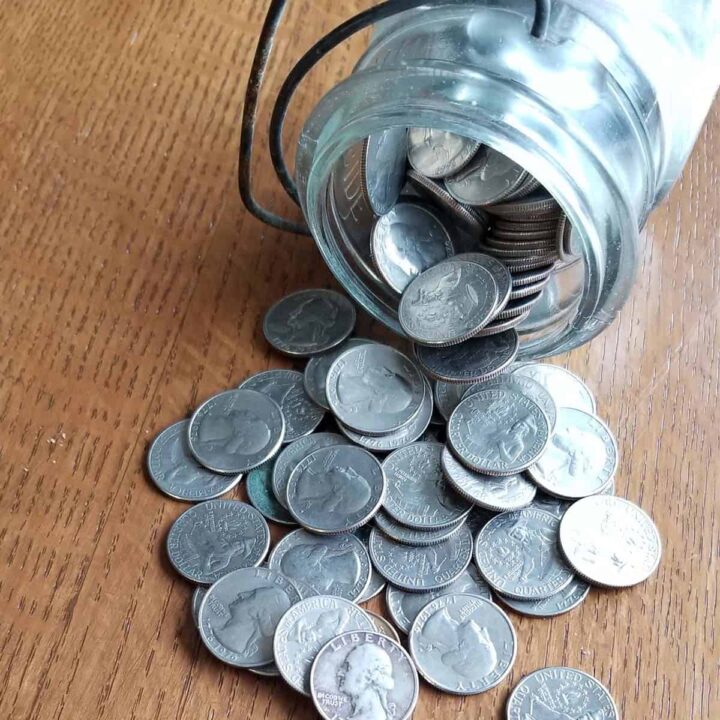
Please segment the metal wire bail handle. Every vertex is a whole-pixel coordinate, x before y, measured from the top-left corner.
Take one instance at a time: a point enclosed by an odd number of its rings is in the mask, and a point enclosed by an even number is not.
[[[307,51],[293,68],[281,86],[272,112],[269,129],[269,148],[275,174],[290,198],[299,206],[299,202],[296,185],[286,163],[282,146],[282,134],[289,105],[296,89],[307,73],[329,52],[356,33],[375,23],[405,11],[421,7],[426,7],[472,4],[471,0],[388,0],[354,16],[341,24],[318,41]],[[238,186],[242,201],[249,212],[265,223],[278,229],[298,234],[311,235],[307,226],[279,216],[258,204],[252,193],[252,156],[258,100],[273,42],[288,0],[271,0],[260,34],[249,76],[245,97],[241,127],[238,168]],[[552,0],[535,0],[535,13],[531,34],[538,39],[545,39],[548,27]]]

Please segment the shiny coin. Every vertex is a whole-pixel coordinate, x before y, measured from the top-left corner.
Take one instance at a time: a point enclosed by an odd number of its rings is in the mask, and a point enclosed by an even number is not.
[[[207,592],[208,588],[199,586],[198,585],[193,592],[191,599],[191,613],[195,626],[199,628],[199,614],[200,606],[204,597]]]
[[[365,611],[373,623],[376,632],[389,638],[398,643],[400,643],[400,637],[391,623],[382,616],[370,611]]]
[[[312,664],[320,649],[329,641],[344,632],[353,631],[375,631],[375,626],[365,612],[350,601],[338,597],[321,595],[302,600],[288,609],[279,621],[274,636],[273,647],[275,662],[284,680],[295,690],[305,695],[310,695],[310,677]]]
[[[471,386],[467,384],[453,383],[449,383],[442,381],[436,381],[434,389],[435,405],[446,422],[457,405]]]
[[[558,412],[558,423],[548,446],[537,461],[528,471],[534,482],[547,493],[565,499],[577,499],[602,492],[611,482],[618,464],[618,452],[614,437],[605,424],[593,415],[574,408],[560,408]]]
[[[513,258],[507,257],[502,258],[503,262],[511,273],[521,273],[526,271],[545,267],[549,264],[555,262],[556,258],[556,254],[546,254],[539,256],[525,256]]]
[[[546,277],[538,282],[514,288],[510,294],[510,300],[515,300],[534,295],[542,291],[549,282],[550,278]]]
[[[208,399],[194,412],[188,427],[188,444],[192,453],[201,464],[216,472],[235,475],[262,464],[276,453],[283,440],[285,432],[285,423],[280,407],[271,399],[259,392],[244,389],[223,392]]]
[[[372,454],[361,448],[349,445],[320,448],[304,458],[297,464],[290,477],[287,488],[288,509],[298,522],[311,531],[322,534],[331,534],[349,532],[368,521],[375,513],[385,497],[385,478],[382,466]]]
[[[413,168],[427,177],[432,178],[439,178],[454,174],[470,161],[480,147],[480,143],[469,138],[445,131],[429,128],[409,128],[408,133],[408,159]]]
[[[448,231],[441,221],[430,209],[419,203],[402,201],[396,204],[392,210],[379,218],[374,225],[371,238],[371,253],[378,271],[389,287],[401,294],[415,276],[453,255],[454,249]]]
[[[369,583],[363,593],[355,602],[359,604],[366,602],[380,593],[386,586],[386,580],[371,566],[371,575]],[[355,535],[363,544],[369,555],[369,537],[372,529],[372,525],[366,524],[353,531]]]
[[[187,437],[189,421],[183,420],[173,424],[158,435],[150,446],[147,458],[148,471],[155,485],[164,493],[176,499],[195,502],[211,499],[224,494],[237,485],[242,478],[241,474],[230,476],[217,474],[208,470],[197,462],[189,451]]]
[[[387,481],[387,493],[384,503],[384,511],[399,522],[410,527],[427,530],[439,529],[455,523],[466,516],[471,508],[470,503],[456,494],[450,485],[445,480],[440,462],[443,446],[438,443],[415,443],[394,451],[384,460],[382,465]]]
[[[167,550],[172,566],[184,577],[198,584],[211,584],[227,573],[237,569],[257,566],[262,562],[269,548],[270,534],[266,521],[256,509],[245,503],[235,500],[212,500],[191,507],[175,520],[167,537]]]
[[[360,433],[371,435],[379,435],[399,430],[413,419],[421,408],[426,390],[424,379],[416,366],[404,355],[390,347],[378,344],[352,348],[341,355],[332,365],[329,371],[326,386],[328,401],[333,412],[344,425]]]
[[[474,566],[469,565],[467,569],[452,583],[443,589],[427,593],[407,592],[388,584],[386,594],[386,605],[393,620],[400,630],[407,634],[420,611],[431,601],[444,595],[457,594],[468,594],[477,596],[492,601],[492,596],[489,588]]]
[[[346,297],[332,290],[317,289],[299,291],[286,296],[274,304],[267,312],[263,324],[263,332],[268,342],[282,353],[293,356],[308,356],[329,350],[344,341],[351,333],[355,325],[356,315],[353,305]]]
[[[272,489],[272,477],[273,465],[270,461],[249,472],[246,479],[246,488],[249,501],[265,518],[277,523],[285,525],[297,525],[292,515],[277,501]]]
[[[389,538],[400,543],[415,546],[426,546],[436,544],[446,540],[463,526],[465,518],[461,518],[454,523],[438,529],[430,530],[412,528],[398,522],[380,509],[374,518],[375,525]]]
[[[518,511],[503,513],[491,519],[478,534],[475,543],[475,561],[484,579],[498,592],[509,597],[521,599],[541,599],[549,597],[569,585],[574,575],[561,558],[557,545],[559,520],[550,514],[531,508],[526,508]]]
[[[542,292],[536,292],[535,294],[527,296],[514,300],[509,301],[503,310],[495,315],[496,320],[505,320],[525,315],[540,298]]]
[[[536,402],[523,393],[508,385],[481,390],[462,400],[453,413],[448,424],[448,442],[455,455],[466,465],[480,473],[503,476],[516,474],[536,462],[548,443],[550,431],[548,418]]]
[[[488,600],[467,594],[450,594],[433,600],[420,611],[412,625],[409,635],[410,652],[420,674],[428,682],[443,691],[455,694],[470,695],[484,692],[500,683],[511,670],[516,654],[516,635],[510,620],[503,610]]]
[[[420,365],[432,378],[449,382],[470,383],[488,379],[498,374],[511,364],[517,353],[519,345],[519,337],[514,330],[484,338],[472,338],[462,343],[444,348],[433,348],[422,346],[415,346],[415,354]]]
[[[318,594],[339,596],[353,602],[362,596],[370,580],[371,566],[368,554],[362,542],[352,534],[332,536],[320,536],[301,529],[292,532],[281,539],[270,554],[268,562],[269,567],[283,573],[292,580],[296,580],[309,586]]]
[[[494,320],[477,333],[477,338],[494,336],[503,333],[519,326],[530,314],[531,310],[527,310],[526,312],[518,316],[509,319],[501,320]]]
[[[296,588],[285,576],[270,569],[258,567],[240,569],[225,575],[211,586],[201,604],[199,614],[199,629],[202,640],[211,653],[224,662],[237,667],[260,667],[273,661],[273,637],[280,618],[301,599]]]
[[[613,699],[607,690],[592,676],[576,669],[564,667],[548,667],[536,671],[523,678],[514,689],[508,699],[506,711],[508,720],[548,719],[557,720],[573,719],[584,720],[619,720],[619,715]]]
[[[397,201],[405,181],[405,170],[407,162],[407,129],[402,128],[392,128],[372,134],[365,140],[363,148],[363,180],[368,201],[373,211],[378,215],[382,215],[390,211]]]
[[[492,518],[498,515],[494,512],[476,505],[466,520],[466,524],[474,539],[479,532]]]
[[[556,266],[556,262],[551,262],[546,265],[539,268],[522,272],[516,272],[512,273],[512,288],[518,288],[546,279],[550,278]]]
[[[544,188],[538,188],[528,195],[522,198],[494,204],[491,209],[493,214],[508,219],[524,218],[526,220],[545,220],[551,217],[559,219],[561,211],[559,205]]]
[[[326,447],[342,445],[346,445],[346,440],[338,433],[315,433],[298,439],[285,447],[278,456],[273,469],[272,480],[272,488],[276,499],[287,510],[287,486],[292,472],[301,460],[316,450]]]
[[[369,547],[372,561],[376,568],[389,582],[398,587],[413,592],[423,592],[439,589],[448,585],[458,578],[468,565],[472,554],[472,537],[469,530],[463,526],[448,539],[433,545],[417,547],[397,543],[387,538],[376,527],[371,533]]]
[[[564,501],[548,495],[541,491],[538,491],[532,503],[532,507],[536,509],[548,512],[556,517],[556,518],[561,519],[567,509],[570,507],[572,503],[568,501]]]
[[[528,506],[536,495],[536,487],[521,474],[517,474],[503,477],[484,475],[471,470],[458,461],[448,449],[444,448],[442,452],[441,461],[444,474],[448,481],[458,493],[472,502],[492,511],[501,512],[519,509]]]
[[[257,667],[247,668],[248,671],[256,675],[264,677],[279,677],[280,673],[276,666],[274,662],[273,662]]]
[[[291,442],[303,436],[310,434],[322,421],[325,410],[313,402],[305,390],[303,376],[300,372],[291,370],[277,369],[262,372],[251,376],[241,383],[238,389],[246,389],[261,392],[269,397],[277,403],[281,409],[285,422],[285,433],[284,442]]]
[[[661,540],[657,529],[651,518],[640,508],[632,502],[615,496],[598,495],[585,498],[575,503],[565,512],[560,525],[560,543],[563,554],[574,570],[591,584],[616,588],[628,587],[644,581],[657,569],[661,555]]]
[[[570,584],[560,591],[547,598],[539,600],[521,600],[500,596],[501,601],[513,610],[521,614],[533,617],[552,617],[563,614],[577,607],[585,600],[589,593],[590,585],[575,576]]]
[[[542,363],[530,363],[513,370],[513,374],[523,375],[529,377],[542,385],[554,399],[557,407],[573,407],[592,414],[596,413],[595,401],[591,392],[577,376],[561,367]]]
[[[409,720],[416,705],[419,691],[419,682],[415,666],[407,653],[399,644],[379,633],[349,632],[336,637],[324,646],[316,657],[311,670],[311,695],[319,715],[325,720]]]
[[[459,343],[473,335],[491,320],[498,301],[498,290],[491,273],[476,263],[450,259],[425,271],[416,277],[405,290],[400,301],[398,316],[401,327],[415,341],[422,344],[440,346]]]
[[[495,312],[499,312],[505,306],[508,301],[512,285],[512,277],[509,271],[501,261],[491,256],[484,253],[468,252],[455,255],[453,259],[468,261],[477,263],[490,272],[494,279],[498,290],[498,300],[495,308]]]

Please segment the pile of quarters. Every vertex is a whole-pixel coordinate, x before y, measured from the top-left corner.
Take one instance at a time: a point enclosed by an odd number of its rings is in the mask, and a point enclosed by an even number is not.
[[[547,617],[570,611],[586,598],[591,586],[620,588],[641,582],[653,572],[660,559],[660,540],[653,522],[637,505],[613,495],[618,449],[609,428],[596,416],[593,395],[575,375],[554,365],[513,363],[519,345],[513,331],[462,342],[466,354],[447,358],[445,349],[416,344],[414,357],[372,340],[352,337],[356,313],[348,299],[331,290],[305,290],[283,298],[268,311],[264,324],[265,338],[284,355],[309,358],[303,373],[283,369],[263,371],[202,403],[190,418],[170,426],[153,441],[148,454],[149,474],[160,490],[175,498],[196,503],[176,519],[167,537],[167,550],[174,568],[195,586],[191,610],[204,645],[220,661],[265,676],[280,676],[295,690],[311,697],[322,718],[350,717],[365,702],[377,703],[367,717],[409,717],[419,697],[419,677],[445,692],[475,695],[501,683],[513,665],[518,647],[510,613]],[[575,669],[552,667],[526,676],[508,698],[507,717],[618,717],[612,698],[598,681]],[[387,618],[359,606],[384,590]],[[244,479],[249,503],[219,498]],[[270,549],[269,521],[292,529]]]

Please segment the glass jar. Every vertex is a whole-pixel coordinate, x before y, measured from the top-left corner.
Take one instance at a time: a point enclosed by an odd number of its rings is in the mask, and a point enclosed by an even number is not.
[[[554,0],[545,39],[530,35],[535,9],[534,1],[478,1],[460,5],[435,6],[408,11],[380,24],[351,76],[332,89],[317,105],[301,133],[296,164],[298,190],[306,220],[328,266],[357,303],[398,332],[397,298],[383,289],[363,251],[363,238],[373,220],[353,199],[360,180],[357,145],[369,135],[391,127],[432,127],[463,135],[495,148],[532,173],[558,201],[572,223],[575,261],[561,265],[529,317],[520,326],[522,357],[540,357],[567,351],[591,339],[611,322],[628,297],[637,263],[639,232],[652,208],[661,201],[680,174],[714,96],[720,74],[720,40],[717,3],[664,0]],[[338,212],[333,185],[341,175],[346,212]]]

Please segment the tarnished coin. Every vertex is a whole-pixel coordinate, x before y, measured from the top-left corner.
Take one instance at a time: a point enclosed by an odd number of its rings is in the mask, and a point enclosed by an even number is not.
[[[472,383],[491,378],[498,374],[511,364],[517,354],[520,339],[514,329],[487,337],[471,338],[459,344],[442,348],[435,348],[415,345],[414,349],[417,360],[426,373],[437,380],[460,383]]]
[[[272,487],[276,500],[287,510],[287,486],[292,472],[301,460],[316,450],[326,447],[342,445],[346,445],[346,440],[340,434],[328,432],[324,433],[314,433],[296,440],[283,449],[278,456],[273,469],[272,480]]]
[[[573,504],[565,513],[560,524],[560,545],[565,558],[577,573],[593,585],[617,588],[628,587],[644,581],[657,569],[661,556],[661,540],[657,529],[651,518],[640,508],[632,502],[615,496],[598,495],[585,498]]]
[[[579,670],[565,667],[546,667],[524,677],[516,686],[508,698],[506,712],[507,720],[549,719],[556,720],[574,719],[583,720],[619,720],[619,715],[612,697],[603,685],[590,675]]]
[[[272,462],[267,462],[249,472],[246,479],[246,489],[250,503],[266,518],[274,522],[285,525],[297,525],[292,515],[277,501],[272,489],[272,476],[273,466]]]
[[[439,178],[448,176],[457,172],[471,160],[480,147],[480,142],[449,132],[431,128],[409,128],[408,133],[408,159],[413,168],[427,177],[432,178]]]
[[[438,529],[418,529],[409,527],[398,522],[380,509],[374,518],[374,522],[381,531],[391,539],[402,544],[417,546],[424,546],[433,545],[446,540],[463,526],[465,520],[465,516],[451,524]]]
[[[277,624],[273,642],[273,647],[275,662],[284,680],[295,690],[305,695],[310,695],[310,677],[312,664],[320,649],[330,640],[344,632],[353,631],[375,631],[375,626],[366,613],[352,602],[335,596],[320,595],[302,600],[288,609]]]
[[[331,534],[349,532],[368,521],[375,513],[384,500],[386,486],[383,468],[378,460],[368,451],[351,445],[340,445],[316,450],[301,460],[292,472],[287,487],[288,509],[298,522],[314,533]]]
[[[443,446],[438,443],[415,443],[394,451],[384,460],[382,465],[387,481],[387,492],[384,503],[384,511],[398,521],[409,527],[427,530],[439,529],[454,523],[468,515],[472,506],[468,501],[460,497],[445,480],[440,461]]]
[[[434,388],[435,405],[446,422],[471,385],[458,383],[448,383],[444,381],[436,381]]]
[[[211,584],[227,573],[237,569],[257,566],[262,562],[269,548],[270,536],[268,525],[262,515],[252,506],[236,500],[211,500],[194,506],[187,510],[175,520],[167,537],[167,551],[173,567],[184,577],[198,584]]]
[[[426,390],[426,384],[418,368],[403,354],[387,346],[378,344],[358,347],[347,350],[332,365],[328,374],[326,389],[329,404],[334,414],[343,424],[357,432],[369,435],[379,435],[399,430],[413,419],[421,408]]]
[[[309,586],[318,594],[339,596],[354,602],[363,594],[370,580],[371,565],[368,553],[361,541],[352,534],[329,536],[320,536],[301,529],[289,533],[276,544],[269,557],[268,566],[281,572],[292,580],[296,580]]]
[[[416,705],[419,691],[419,680],[413,663],[406,651],[396,642],[379,633],[347,632],[333,639],[322,648],[316,657],[311,670],[311,695],[319,715],[325,720],[409,720]]]
[[[398,200],[405,181],[405,170],[407,162],[407,129],[402,127],[380,131],[367,137],[363,147],[363,178],[368,201],[373,211],[379,216],[389,212]]]
[[[421,676],[432,685],[446,692],[463,695],[471,695],[486,691],[500,683],[511,670],[516,654],[516,635],[510,620],[504,611],[488,600],[469,594],[451,594],[434,599],[418,613],[409,633],[409,646],[411,655]]]
[[[373,623],[375,631],[376,632],[389,638],[398,643],[400,643],[400,637],[399,635],[391,623],[384,617],[376,613],[367,610],[365,611]]]
[[[386,581],[375,569],[371,563],[371,574],[369,583],[363,593],[355,602],[359,604],[366,602],[380,593],[386,586]],[[361,541],[368,552],[369,557],[369,538],[372,528],[372,524],[366,524],[353,531],[356,537]]]
[[[549,494],[566,499],[576,499],[600,493],[611,483],[618,464],[617,446],[614,437],[605,424],[593,415],[575,408],[560,408],[555,432],[543,454],[528,471],[535,483]]]
[[[553,398],[557,407],[573,407],[592,414],[596,413],[595,401],[591,392],[577,376],[561,367],[543,363],[530,363],[521,366],[514,370],[513,373],[531,378],[543,386]]]
[[[376,528],[371,532],[369,546],[372,561],[376,568],[389,582],[398,587],[413,592],[423,592],[439,589],[448,585],[458,578],[468,565],[472,554],[472,537],[469,531],[464,525],[448,539],[433,545],[417,547],[396,543],[385,536]]]
[[[536,495],[536,487],[521,474],[516,474],[502,477],[485,475],[471,470],[458,461],[446,447],[442,450],[441,463],[444,474],[448,481],[458,493],[470,501],[487,509],[498,512],[502,512],[520,509],[529,505]]]
[[[393,620],[400,630],[407,634],[419,612],[431,601],[444,595],[457,594],[468,594],[477,596],[492,601],[492,596],[489,587],[480,576],[477,570],[473,565],[469,565],[467,569],[452,583],[443,589],[425,593],[407,592],[388,584],[386,595],[386,605]]]
[[[399,307],[398,316],[401,327],[413,340],[424,345],[441,346],[462,342],[475,334],[491,320],[498,301],[498,290],[491,273],[477,263],[467,261],[450,259],[426,270],[414,278],[403,293]]]
[[[260,465],[274,455],[282,443],[285,435],[285,422],[279,405],[264,394],[251,390],[242,389],[226,391],[212,397],[197,408],[190,421],[188,428],[188,445],[195,458],[204,466],[216,472],[235,475]]]
[[[476,263],[491,273],[498,289],[498,300],[495,308],[495,312],[502,310],[508,302],[512,287],[513,280],[512,276],[506,266],[499,260],[485,253],[471,252],[456,254],[452,259],[462,260]]]
[[[503,595],[520,599],[541,599],[549,597],[566,587],[573,580],[573,574],[560,555],[557,545],[559,520],[548,513],[531,508],[503,513],[491,519],[478,534],[475,543],[475,560],[481,574],[491,587]]]
[[[242,382],[238,389],[246,389],[261,392],[276,402],[281,409],[285,422],[285,433],[284,442],[289,443],[314,431],[322,420],[325,412],[323,408],[314,403],[305,390],[303,374],[297,371],[280,369],[261,372],[251,376]]]
[[[266,313],[263,324],[263,332],[268,342],[282,353],[293,356],[308,356],[329,350],[344,341],[351,333],[355,325],[356,313],[353,305],[346,297],[335,291],[323,289],[310,289],[296,292],[286,296],[274,304]]]
[[[201,638],[210,652],[222,661],[237,667],[260,667],[273,661],[273,637],[280,618],[302,598],[297,590],[287,577],[273,570],[263,567],[240,569],[225,575],[212,585],[204,597],[199,610],[199,628]]]
[[[207,592],[208,588],[200,586],[197,586],[193,592],[191,599],[191,613],[195,626],[199,628],[199,614],[200,606],[204,597]]]
[[[402,201],[396,204],[393,209],[378,219],[373,228],[371,238],[371,254],[378,271],[387,284],[397,293],[402,293],[415,276],[453,255],[454,249],[448,230],[437,215],[429,208],[417,202]]]
[[[189,421],[181,420],[168,427],[157,436],[149,448],[147,459],[147,466],[151,479],[162,492],[176,499],[195,502],[215,498],[229,491],[239,483],[243,476],[239,473],[233,477],[212,472],[199,464],[189,451],[187,436]]]
[[[579,606],[586,598],[589,593],[590,585],[579,578],[575,576],[570,584],[560,591],[547,598],[539,600],[520,600],[503,596],[499,596],[502,602],[516,612],[533,617],[551,617],[563,614]]]

